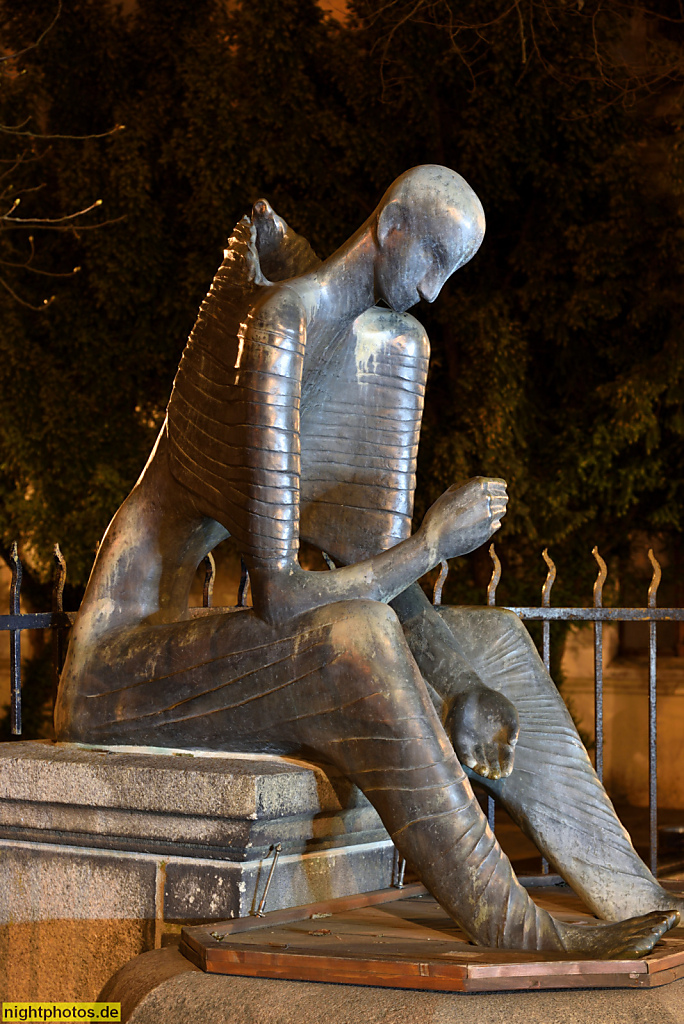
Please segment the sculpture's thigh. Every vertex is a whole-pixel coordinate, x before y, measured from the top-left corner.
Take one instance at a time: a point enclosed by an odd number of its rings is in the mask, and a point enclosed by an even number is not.
[[[322,752],[334,738],[358,737],[345,743],[350,762],[364,750],[363,735],[403,737],[409,746],[414,733],[453,758],[453,752],[438,720],[394,614],[386,605],[362,600],[329,604],[278,627],[265,623],[250,611],[207,615],[187,621],[135,629],[94,646],[80,675],[73,670],[62,683],[61,739],[270,751],[308,748]],[[385,744],[387,764],[399,757],[397,745]]]
[[[615,919],[653,909],[653,880],[643,861],[639,858],[591,764],[589,758],[557,688],[546,671],[530,635],[516,614],[504,610],[481,608],[446,608],[439,610],[453,634],[456,645],[486,685],[504,693],[516,707],[521,722],[512,775],[495,783],[467,773],[496,796],[540,849],[599,915]]]

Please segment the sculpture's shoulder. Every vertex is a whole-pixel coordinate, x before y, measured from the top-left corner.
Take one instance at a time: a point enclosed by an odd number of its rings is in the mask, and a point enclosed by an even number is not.
[[[280,330],[301,332],[305,331],[311,318],[311,306],[310,289],[305,286],[306,278],[296,278],[285,282],[272,285],[256,294],[247,311],[239,330],[239,337],[246,341],[250,333],[256,341],[260,330],[265,331],[277,336]]]

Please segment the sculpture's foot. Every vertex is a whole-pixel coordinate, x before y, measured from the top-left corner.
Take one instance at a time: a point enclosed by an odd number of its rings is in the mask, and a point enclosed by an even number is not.
[[[601,959],[636,959],[648,954],[663,935],[679,922],[679,912],[675,910],[653,912],[617,923],[603,924],[593,926],[570,924],[555,919],[554,924],[566,952],[575,952]]]

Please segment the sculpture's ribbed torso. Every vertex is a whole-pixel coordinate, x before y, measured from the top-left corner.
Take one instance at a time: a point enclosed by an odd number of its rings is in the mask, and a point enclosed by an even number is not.
[[[254,227],[244,220],[238,224],[188,342],[175,381],[168,412],[171,469],[177,480],[199,498],[201,510],[227,528],[251,564],[281,564],[297,556],[300,512],[303,536],[343,561],[352,561],[394,544],[410,534],[417,451],[429,354],[426,334],[411,317],[374,307],[328,343],[312,360],[306,357],[303,324],[282,322],[277,333],[260,323],[259,303],[269,283],[261,274]],[[312,266],[312,254],[299,249],[296,260],[278,270],[295,275]]]

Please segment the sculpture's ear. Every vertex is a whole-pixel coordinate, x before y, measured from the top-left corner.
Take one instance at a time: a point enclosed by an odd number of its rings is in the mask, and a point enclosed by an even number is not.
[[[393,234],[403,232],[407,225],[408,216],[406,208],[399,201],[392,201],[381,208],[378,214],[376,231],[377,235],[377,241],[380,248],[384,248]]]

